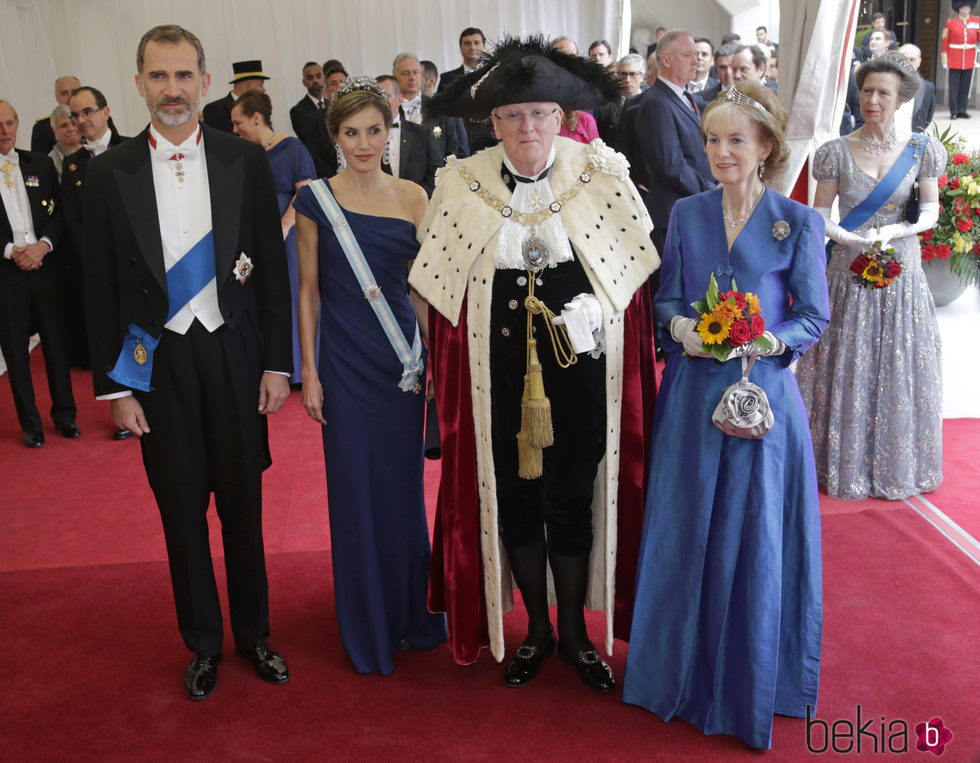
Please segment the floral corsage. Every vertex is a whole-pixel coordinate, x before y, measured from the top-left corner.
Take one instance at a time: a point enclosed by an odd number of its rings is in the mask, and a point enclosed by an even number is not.
[[[731,291],[721,292],[712,272],[706,296],[691,304],[701,317],[696,329],[702,341],[702,349],[723,363],[734,348],[751,345],[763,350],[772,349],[772,343],[763,336],[766,325],[762,315],[758,296],[750,292],[740,293],[733,278]]]
[[[895,257],[895,249],[877,240],[870,248],[860,253],[852,262],[849,267],[857,284],[868,289],[884,289],[902,274],[902,266]]]

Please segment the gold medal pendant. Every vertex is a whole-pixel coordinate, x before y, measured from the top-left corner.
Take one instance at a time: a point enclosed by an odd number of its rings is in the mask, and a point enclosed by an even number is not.
[[[140,366],[145,365],[148,359],[148,355],[144,346],[140,340],[138,340],[134,351],[134,359]]]

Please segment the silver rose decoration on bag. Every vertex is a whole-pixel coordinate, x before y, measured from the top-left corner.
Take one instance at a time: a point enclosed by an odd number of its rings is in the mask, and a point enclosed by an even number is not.
[[[712,421],[723,432],[728,435],[748,439],[759,439],[770,431],[774,423],[774,417],[766,394],[761,388],[748,380],[749,373],[758,355],[753,355],[747,364],[745,356],[741,359],[742,365],[742,378],[737,382],[725,388],[712,416]]]

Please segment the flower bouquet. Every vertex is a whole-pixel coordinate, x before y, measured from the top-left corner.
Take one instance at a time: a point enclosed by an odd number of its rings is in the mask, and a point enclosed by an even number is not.
[[[866,289],[884,289],[902,274],[902,266],[895,258],[895,250],[890,246],[884,245],[879,241],[874,243],[872,247],[860,253],[852,262],[849,268],[853,274],[854,281]]]
[[[963,138],[948,128],[940,134],[937,127],[934,137],[942,142],[948,153],[947,170],[938,178],[940,209],[939,217],[935,229],[919,233],[922,260],[948,259],[951,271],[965,284],[980,285],[980,178],[980,153],[966,153],[966,145]]]
[[[772,349],[772,343],[763,336],[766,326],[757,294],[747,292],[743,294],[737,290],[736,282],[732,279],[732,290],[723,293],[719,289],[713,272],[705,297],[691,304],[701,317],[696,329],[702,341],[702,350],[723,363],[734,348],[750,344],[762,350]]]

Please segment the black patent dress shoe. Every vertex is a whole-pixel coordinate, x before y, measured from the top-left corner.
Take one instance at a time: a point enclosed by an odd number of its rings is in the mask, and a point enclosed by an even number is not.
[[[958,114],[959,119],[960,118],[967,119],[971,118],[970,114],[966,112],[962,112]]]
[[[522,644],[517,650],[515,656],[507,666],[505,670],[504,682],[507,687],[517,688],[525,686],[535,678],[543,661],[554,654],[555,648],[555,641],[551,636],[543,647],[529,644]]]
[[[34,432],[28,432],[24,433],[24,440],[26,447],[33,449],[39,448],[43,446],[45,442],[44,433],[39,430]]]
[[[69,422],[65,423],[56,423],[55,426],[56,430],[64,437],[70,439],[74,439],[81,436],[81,431],[75,422]]]
[[[116,441],[122,441],[130,438],[134,436],[132,431],[128,429],[122,428],[118,428],[113,432],[112,439]]]
[[[280,684],[288,682],[290,677],[287,665],[283,657],[273,650],[269,648],[264,639],[260,639],[249,647],[237,647],[236,651],[238,655],[250,661],[253,665],[258,676],[269,683]]]
[[[573,654],[566,653],[559,644],[558,653],[562,660],[574,666],[577,670],[580,678],[588,687],[598,692],[607,693],[615,689],[616,683],[612,671],[594,648],[590,647]]]
[[[212,657],[204,657],[196,653],[185,673],[184,681],[189,699],[196,701],[205,699],[213,692],[217,684],[217,666],[221,659],[220,655]]]
[[[957,119],[959,115],[957,114],[951,114],[949,118],[951,119],[949,120],[953,120]]]

